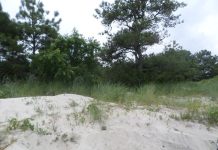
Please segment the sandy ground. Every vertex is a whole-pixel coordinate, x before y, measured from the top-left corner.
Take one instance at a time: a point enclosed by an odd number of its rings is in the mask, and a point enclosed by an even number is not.
[[[95,123],[87,112],[87,108],[94,100],[90,98],[71,94],[64,94],[62,95],[41,97],[23,98],[0,99],[0,150],[216,150],[216,144],[218,136],[218,127],[208,127],[204,125],[196,123],[175,120],[169,117],[177,112],[164,108],[157,111],[150,111],[141,107],[128,110],[113,104],[98,104],[102,111],[103,120]],[[8,123],[11,118],[15,118],[20,121],[31,117],[31,123],[35,127],[34,131],[23,131],[19,130],[7,131]]]

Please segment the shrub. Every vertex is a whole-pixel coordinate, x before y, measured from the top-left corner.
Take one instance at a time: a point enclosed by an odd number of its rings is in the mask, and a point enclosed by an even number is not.
[[[73,68],[72,68],[66,55],[62,53],[60,53],[62,52],[58,49],[54,50],[48,50],[37,55],[33,58],[32,66],[31,67],[33,71],[34,74],[38,77],[43,80],[51,81],[53,80],[68,81],[72,79],[74,74]]]

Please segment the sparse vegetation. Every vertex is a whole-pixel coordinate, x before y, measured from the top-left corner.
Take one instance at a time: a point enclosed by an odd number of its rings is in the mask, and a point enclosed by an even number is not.
[[[21,121],[19,121],[15,118],[13,118],[9,120],[9,123],[7,129],[8,131],[20,129],[20,130],[24,131],[28,130],[32,130],[33,132],[34,128],[34,126],[35,125],[31,124],[30,119],[25,119]]]
[[[42,135],[48,135],[52,133],[50,133],[46,130],[42,128],[36,127],[35,130],[37,133],[37,134]]]

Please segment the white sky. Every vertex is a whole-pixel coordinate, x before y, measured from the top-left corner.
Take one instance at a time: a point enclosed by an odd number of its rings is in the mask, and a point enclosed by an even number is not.
[[[178,13],[182,14],[181,18],[185,21],[183,24],[178,25],[174,28],[169,30],[171,35],[168,39],[166,39],[163,45],[173,40],[175,40],[182,46],[190,51],[195,52],[204,49],[210,50],[214,54],[218,55],[218,0],[180,0],[188,4],[188,6],[179,10]],[[45,9],[51,11],[51,12],[56,10],[59,11],[62,21],[60,27],[60,34],[67,34],[71,33],[74,27],[85,37],[93,37],[102,42],[106,39],[98,34],[104,30],[104,29],[99,20],[95,19],[93,16],[95,8],[99,8],[98,7],[102,0],[40,0],[45,4]],[[20,4],[20,0],[0,0],[3,6],[3,10],[9,13],[12,18],[14,18],[19,9]],[[148,51],[151,52],[160,52],[162,48],[159,46],[155,46]],[[106,0],[110,2],[113,2],[113,0]]]

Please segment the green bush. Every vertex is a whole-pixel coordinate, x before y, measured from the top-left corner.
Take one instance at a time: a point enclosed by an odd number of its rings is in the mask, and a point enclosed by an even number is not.
[[[68,81],[72,79],[74,74],[73,68],[70,65],[68,57],[64,54],[58,49],[54,50],[48,50],[39,54],[34,57],[33,58],[32,66],[31,67],[34,74],[38,77],[43,80],[50,81],[58,80],[61,81]]]
[[[135,62],[123,62],[119,61],[121,62],[117,62],[113,64],[112,65],[112,66],[107,68],[105,74],[106,80],[117,84],[117,83],[122,84],[129,86],[137,86],[141,85],[145,82],[145,78],[143,73],[139,71],[137,67],[134,63]]]

